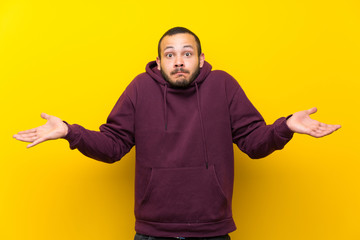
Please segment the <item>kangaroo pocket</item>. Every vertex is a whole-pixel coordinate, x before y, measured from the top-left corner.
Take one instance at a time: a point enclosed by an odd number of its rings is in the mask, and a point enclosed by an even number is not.
[[[157,222],[188,223],[212,222],[222,220],[226,217],[227,200],[219,184],[215,171],[214,166],[209,166],[208,170],[204,167],[188,168],[180,168],[152,169],[151,177],[143,198],[136,213],[138,219]]]

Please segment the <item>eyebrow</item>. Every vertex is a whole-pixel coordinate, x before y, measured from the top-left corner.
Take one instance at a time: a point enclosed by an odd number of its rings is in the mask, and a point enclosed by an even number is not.
[[[193,50],[193,46],[191,45],[184,45],[183,48],[192,48]],[[173,49],[175,47],[171,46],[166,46],[168,47],[165,47],[164,51],[171,48]]]
[[[175,48],[172,46],[169,46],[165,47],[164,51],[170,48]]]

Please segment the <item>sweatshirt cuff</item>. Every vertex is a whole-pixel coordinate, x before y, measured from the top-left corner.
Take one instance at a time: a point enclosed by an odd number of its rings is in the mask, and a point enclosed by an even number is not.
[[[73,125],[68,124],[66,121],[62,121],[68,126],[68,133],[63,137],[62,138],[68,141],[71,149],[75,149],[76,148],[75,145],[77,144],[79,137],[80,134],[79,131],[77,131],[75,126]]]
[[[279,136],[283,138],[291,139],[293,136],[294,132],[288,127],[287,123],[287,119],[291,117],[293,115],[289,115],[289,116],[285,118],[281,118],[282,122],[280,123],[276,129],[276,131]]]

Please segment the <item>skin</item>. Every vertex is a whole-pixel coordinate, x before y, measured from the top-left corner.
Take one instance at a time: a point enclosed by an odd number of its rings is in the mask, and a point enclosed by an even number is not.
[[[197,46],[194,37],[190,34],[176,34],[176,35],[164,37],[160,45],[161,51],[161,61],[158,56],[156,60],[159,69],[163,74],[166,80],[174,87],[183,88],[189,85],[196,77],[200,69],[204,63],[204,54],[202,53],[198,57],[197,50]],[[29,148],[48,140],[53,140],[65,137],[68,132],[68,127],[60,118],[43,113],[40,116],[47,121],[44,125],[17,133],[13,137],[18,140],[31,143],[26,146]],[[326,124],[310,118],[310,115],[315,113],[317,110],[315,107],[310,109],[294,113],[286,122],[290,130],[296,133],[305,134],[317,138],[329,135],[341,127],[340,125],[334,125]]]
[[[288,127],[294,132],[297,133],[310,135],[310,136],[318,138],[328,135],[342,127],[340,126],[342,125],[336,125],[326,124],[310,118],[310,115],[316,113],[318,108],[314,107],[310,109],[294,113],[293,116],[288,119],[287,122]]]
[[[160,44],[161,60],[158,56],[156,60],[159,69],[162,73],[165,79],[174,87],[180,88],[184,88],[188,86],[197,76],[200,70],[203,66],[205,58],[203,53],[198,57],[198,51],[196,41],[193,35],[186,33],[182,33],[164,37]]]

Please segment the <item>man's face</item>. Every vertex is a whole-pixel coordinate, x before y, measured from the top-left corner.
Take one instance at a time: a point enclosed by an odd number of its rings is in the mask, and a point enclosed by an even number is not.
[[[190,34],[186,33],[182,33],[169,36],[165,36],[162,40],[160,44],[160,48],[161,60],[158,56],[156,60],[159,69],[164,77],[172,86],[182,88],[187,87],[197,76],[204,63],[204,55],[202,52],[199,58],[195,37]]]

